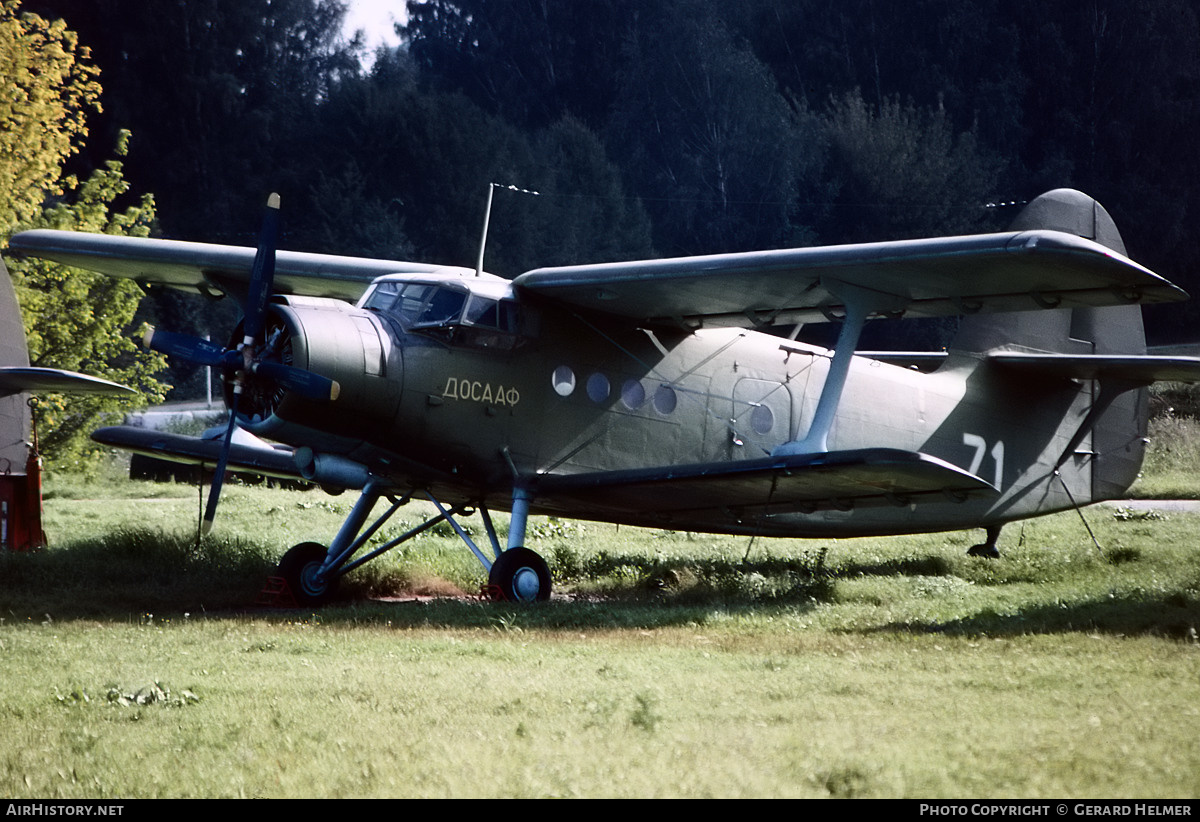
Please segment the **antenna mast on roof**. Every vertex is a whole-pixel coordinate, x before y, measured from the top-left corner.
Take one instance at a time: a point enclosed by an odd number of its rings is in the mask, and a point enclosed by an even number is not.
[[[475,275],[480,276],[483,271],[483,263],[492,207],[494,192],[496,188],[503,188],[507,190],[539,197],[541,192],[520,188],[513,185],[504,186],[493,182],[489,184],[485,212]]]

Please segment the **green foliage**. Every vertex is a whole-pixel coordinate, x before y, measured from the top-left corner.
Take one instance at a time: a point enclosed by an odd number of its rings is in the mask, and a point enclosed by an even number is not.
[[[98,69],[88,61],[89,54],[62,20],[49,22],[35,15],[19,12],[19,3],[11,0],[0,5],[0,73],[10,85],[0,102],[0,237],[6,238],[20,229],[42,227],[145,236],[155,215],[150,196],[118,213],[110,213],[115,200],[127,191],[121,160],[110,160],[81,182],[74,176],[62,176],[64,162],[81,150],[89,110],[99,111]],[[129,338],[129,327],[141,296],[136,286],[89,273],[73,271],[43,261],[11,260],[9,266],[22,312],[32,365],[85,372],[135,387],[143,401],[158,401],[166,387],[153,378],[163,365],[162,356],[139,353]],[[88,451],[86,433],[106,414],[129,406],[126,401],[109,397],[42,396],[34,414],[43,454],[62,465]],[[126,156],[128,133],[120,134],[115,152],[120,159]]]
[[[1168,382],[1159,382],[1150,387],[1150,411],[1152,420],[1165,417],[1200,419],[1200,385],[1195,384]]]
[[[1142,476],[1132,490],[1135,495],[1145,497],[1192,499],[1200,496],[1195,480],[1200,471],[1200,419],[1167,413],[1153,417],[1148,426],[1149,441],[1143,467]]]
[[[650,253],[648,220],[640,205],[626,196],[617,167],[607,158],[600,139],[580,122],[569,117],[535,133],[522,132],[460,94],[419,90],[400,56],[381,60],[369,76],[344,78],[331,98],[318,107],[311,128],[315,139],[305,163],[317,170],[296,194],[306,205],[289,212],[288,225],[316,250],[399,258],[412,256],[472,267],[476,264],[484,204],[490,182],[541,191],[536,197],[502,188],[496,190],[485,267],[495,273],[514,275],[537,265],[640,256]]]
[[[163,355],[140,350],[133,342],[131,325],[142,294],[134,283],[38,260],[14,260],[9,265],[25,325],[31,365],[58,368],[93,374],[131,387],[138,392],[137,403],[160,402],[167,387],[154,377],[166,365]],[[54,228],[146,237],[155,216],[152,196],[144,194],[139,203],[114,214],[113,202],[127,191],[120,160],[113,159],[81,183],[70,181],[64,197],[45,207],[39,216],[20,228]],[[47,395],[37,404],[35,420],[43,454],[59,466],[96,452],[85,437],[106,416],[130,407],[130,401],[119,397]],[[127,133],[116,146],[117,157],[124,157],[127,151]]]
[[[807,227],[791,225],[800,189],[814,184],[812,170],[819,167],[822,145],[809,113],[791,109],[777,92],[772,77],[746,46],[733,40],[713,4],[696,0],[676,0],[653,5],[635,18],[620,75],[623,84],[608,127],[610,148],[623,159],[624,172],[653,215],[655,247],[667,254],[731,251],[797,244]]]
[[[983,155],[972,132],[956,133],[944,108],[928,111],[888,98],[875,107],[867,104],[857,90],[834,99],[825,122],[831,145],[831,171],[838,183],[843,238],[851,242],[916,237],[933,225],[950,234],[964,234],[979,230],[985,212],[982,206],[993,192],[997,168],[994,160]]]
[[[244,244],[258,226],[258,209],[269,191],[279,191],[293,208],[299,205],[296,180],[305,186],[316,168],[298,164],[300,152],[311,139],[309,127],[315,102],[328,96],[336,76],[357,71],[357,45],[341,39],[345,4],[336,0],[244,0],[236,2],[150,3],[121,0],[48,0],[43,4],[57,9],[91,49],[103,70],[105,112],[92,120],[93,137],[107,145],[121,129],[130,129],[143,147],[126,174],[136,190],[155,191],[165,210],[159,217],[166,236]]]
[[[60,179],[64,162],[79,150],[86,131],[86,112],[99,109],[98,69],[88,61],[88,50],[79,46],[76,35],[61,20],[49,22],[36,15],[22,12],[18,0],[0,2],[0,74],[5,88],[0,97],[0,235],[7,235],[15,225],[32,218],[40,209],[46,194],[58,194],[73,181]]]

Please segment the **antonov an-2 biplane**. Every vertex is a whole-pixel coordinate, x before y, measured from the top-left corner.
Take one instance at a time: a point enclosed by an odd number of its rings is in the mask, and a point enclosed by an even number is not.
[[[991,555],[1002,523],[1121,496],[1137,476],[1146,445],[1146,386],[1156,380],[1200,380],[1200,359],[1146,356],[1140,304],[1186,299],[1183,291],[1127,257],[1113,220],[1096,201],[1076,191],[1058,189],[1029,203],[1006,233],[536,269],[510,281],[469,269],[274,251],[278,198],[269,205],[259,249],[39,230],[12,237],[12,251],[152,284],[233,294],[246,302],[245,318],[229,347],[163,331],[148,335],[151,348],[223,369],[232,419],[223,443],[117,426],[94,433],[100,443],[217,467],[205,517],[211,525],[222,477],[228,465],[362,492],[330,546],[304,542],[287,552],[280,566],[300,603],[321,604],[347,571],[444,519],[450,523],[487,569],[494,589],[510,600],[545,600],[552,586],[546,562],[524,546],[528,515],[543,514],[699,532],[823,538],[985,528],[987,539],[972,551]],[[953,345],[940,355],[856,355],[861,330],[871,317],[962,317]],[[413,497],[430,499],[441,515],[376,549],[364,547],[387,518]],[[762,331],[833,319],[842,322],[833,351]],[[478,509],[490,542],[490,555],[473,542],[456,518]],[[234,425],[288,447],[232,443]],[[512,511],[505,547],[491,521],[490,509]],[[366,522],[381,497],[392,503],[369,527]]]

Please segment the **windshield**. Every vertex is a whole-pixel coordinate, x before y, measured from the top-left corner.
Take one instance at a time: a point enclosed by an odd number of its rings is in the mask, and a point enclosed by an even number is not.
[[[521,308],[516,301],[469,293],[457,287],[442,285],[385,281],[375,285],[362,304],[363,308],[377,312],[398,322],[403,330],[429,334],[457,346],[509,350],[515,348],[527,330],[523,328]]]
[[[403,328],[407,329],[422,326],[443,326],[459,321],[467,295],[463,292],[452,288],[421,284],[384,282],[377,285],[363,305],[366,309],[375,311],[398,320]]]

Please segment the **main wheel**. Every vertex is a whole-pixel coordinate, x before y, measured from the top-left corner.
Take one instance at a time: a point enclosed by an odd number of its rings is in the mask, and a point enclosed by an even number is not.
[[[519,602],[547,601],[550,597],[551,589],[551,579],[548,565],[540,555],[524,547],[515,547],[503,552],[493,565],[489,577],[489,584],[500,590],[505,600]]]
[[[337,588],[339,578],[318,579],[316,575],[327,554],[327,548],[317,543],[309,542],[295,545],[281,559],[277,571],[286,581],[297,603],[303,606],[319,606],[331,599]]]

